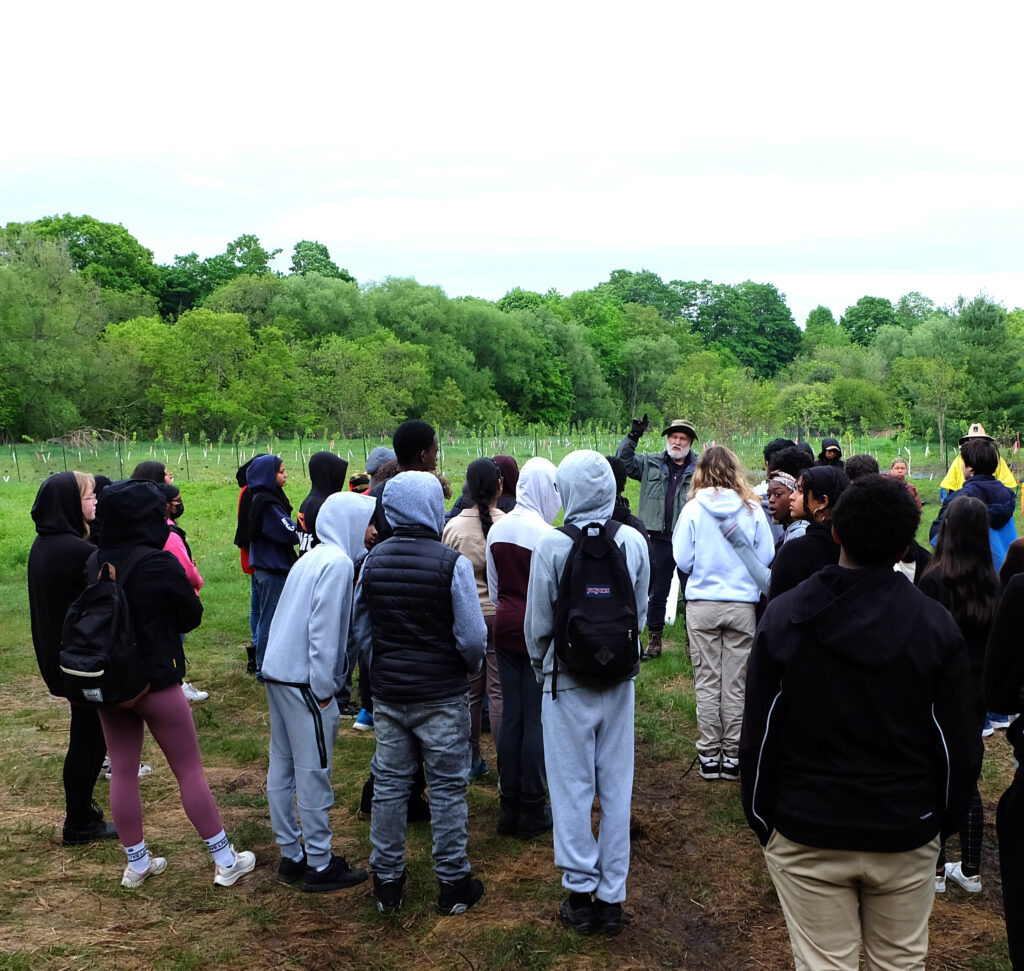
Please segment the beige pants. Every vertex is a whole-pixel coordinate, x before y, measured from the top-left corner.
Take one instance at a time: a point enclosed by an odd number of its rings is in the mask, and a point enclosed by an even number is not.
[[[686,624],[688,643],[694,674],[699,739],[696,747],[702,755],[714,756],[719,753],[728,758],[737,758],[743,714],[746,670],[756,625],[754,604],[747,603],[692,600],[686,604]]]
[[[765,849],[766,862],[786,918],[797,971],[857,971],[862,940],[867,971],[910,971],[925,968],[928,940],[928,922],[934,898],[934,863],[939,847],[938,837],[918,849],[895,853],[848,851],[815,848],[796,844],[775,831]]]

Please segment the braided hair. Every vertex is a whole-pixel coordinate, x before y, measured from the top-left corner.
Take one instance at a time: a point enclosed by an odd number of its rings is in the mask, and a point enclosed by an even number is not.
[[[499,466],[491,458],[481,458],[472,462],[467,469],[466,478],[467,489],[470,499],[478,509],[484,536],[487,536],[492,525],[491,508],[497,497],[502,476]]]

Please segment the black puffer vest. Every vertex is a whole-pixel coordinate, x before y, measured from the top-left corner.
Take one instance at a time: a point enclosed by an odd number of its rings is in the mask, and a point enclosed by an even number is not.
[[[467,690],[467,673],[465,664],[457,649],[453,631],[454,617],[451,599],[451,583],[459,553],[441,543],[437,533],[425,528],[402,528],[387,540],[373,548],[364,561],[360,579],[372,626],[372,694],[380,700],[403,703],[436,700],[459,695]]]

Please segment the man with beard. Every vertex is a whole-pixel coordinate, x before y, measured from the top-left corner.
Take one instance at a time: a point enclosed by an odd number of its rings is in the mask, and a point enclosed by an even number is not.
[[[640,493],[637,513],[649,533],[651,560],[651,586],[647,613],[649,640],[644,657],[653,659],[661,655],[666,606],[675,566],[672,550],[672,533],[687,498],[698,455],[690,447],[698,438],[691,422],[681,419],[673,420],[661,433],[667,437],[665,451],[658,453],[636,453],[637,444],[649,425],[648,417],[645,413],[641,419],[633,419],[631,430],[620,444],[616,456],[624,462],[628,476],[640,481]]]

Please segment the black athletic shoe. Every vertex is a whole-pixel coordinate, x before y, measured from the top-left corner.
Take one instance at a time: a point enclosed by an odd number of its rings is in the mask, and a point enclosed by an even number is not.
[[[497,834],[505,836],[509,836],[515,833],[519,822],[520,806],[518,799],[502,796],[500,800],[500,808],[497,823]]]
[[[277,881],[287,884],[294,884],[302,878],[307,868],[307,859],[304,851],[302,859],[297,861],[282,857],[277,870]]]
[[[66,818],[62,831],[62,841],[65,846],[81,845],[101,840],[116,839],[118,834],[114,826],[104,821],[102,810],[94,803],[87,817],[78,822],[69,822]]]
[[[615,936],[622,932],[623,926],[623,913],[621,903],[608,903],[595,897],[593,903],[593,912],[597,930],[608,936]]]
[[[318,871],[311,867],[307,867],[302,878],[302,890],[306,892],[330,892],[351,887],[366,881],[368,876],[365,869],[349,867],[344,857],[332,856],[330,862],[324,870]]]
[[[528,840],[542,835],[552,830],[553,824],[551,808],[542,801],[539,805],[521,805],[515,836],[520,839]]]
[[[594,908],[594,904],[589,893],[573,892],[561,904],[559,910],[559,918],[568,928],[581,935],[589,935],[594,933],[597,923]]]
[[[398,880],[384,881],[376,874],[373,875],[373,892],[377,902],[378,911],[382,914],[388,914],[397,913],[402,907],[402,896],[407,877],[407,870]]]
[[[443,915],[455,915],[463,913],[480,900],[484,894],[484,884],[478,879],[473,878],[472,874],[468,874],[459,880],[452,883],[439,881],[440,889],[438,901],[438,912]]]

